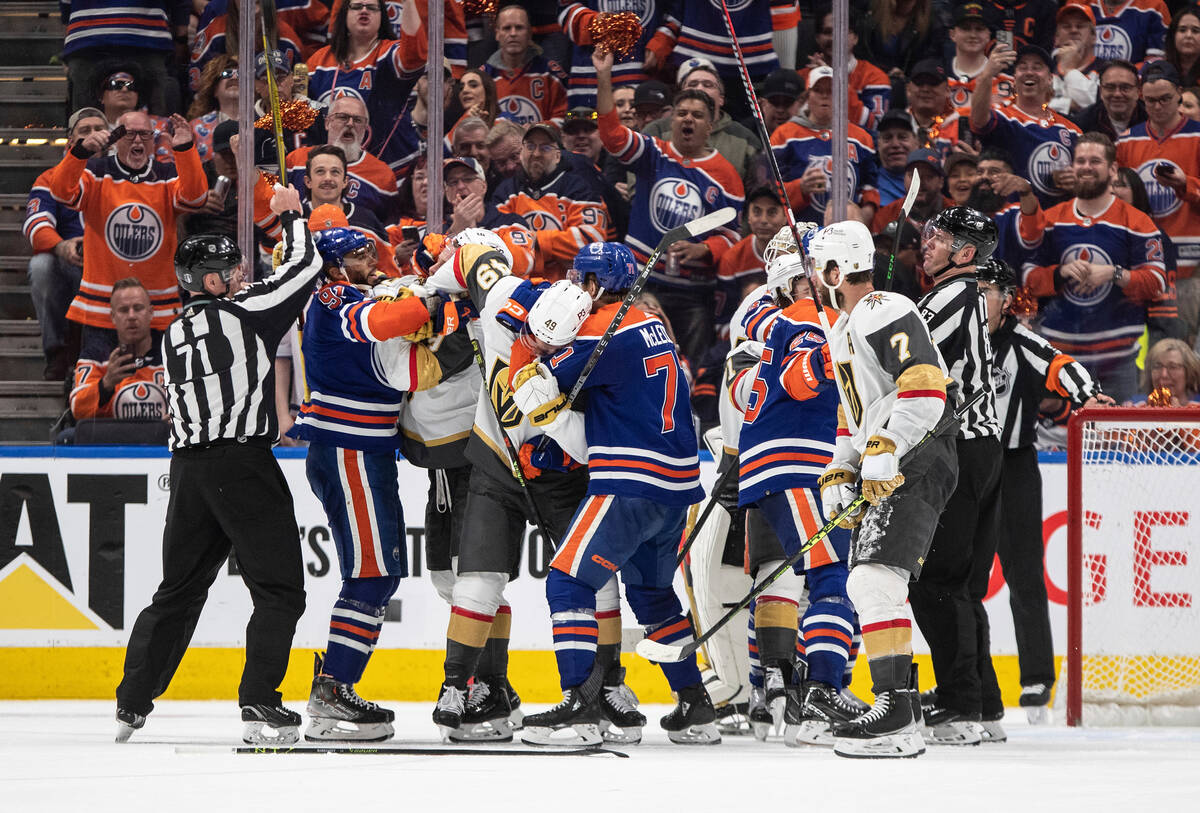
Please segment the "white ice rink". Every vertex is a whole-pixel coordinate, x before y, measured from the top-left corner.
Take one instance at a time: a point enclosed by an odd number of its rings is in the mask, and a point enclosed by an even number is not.
[[[644,707],[651,721],[644,744],[620,749],[629,755],[555,756],[238,755],[231,752],[241,734],[236,705],[223,702],[163,702],[129,744],[115,745],[111,702],[5,702],[0,702],[0,811],[7,813],[121,811],[204,811],[313,811],[347,813],[446,811],[662,812],[713,811],[824,811],[919,812],[1140,811],[1200,811],[1200,729],[1073,730],[1062,726],[1028,727],[1018,709],[1008,713],[1008,744],[932,749],[917,760],[863,761],[842,759],[821,748],[789,749],[778,742],[758,743],[748,737],[727,737],[722,745],[707,748],[671,746],[655,723],[663,707]],[[426,704],[397,704],[397,745],[438,746]]]

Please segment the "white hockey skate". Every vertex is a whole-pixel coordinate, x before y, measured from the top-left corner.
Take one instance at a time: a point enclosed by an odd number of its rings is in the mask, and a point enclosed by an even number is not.
[[[773,729],[777,736],[784,731],[789,686],[785,682],[781,667],[766,667],[764,677],[765,702],[769,710]]]
[[[118,743],[123,743],[128,741],[134,731],[142,728],[146,721],[146,716],[119,707],[116,712],[116,719],[118,723],[118,730],[114,741]]]
[[[761,742],[765,741],[770,733],[772,722],[770,711],[767,707],[765,697],[765,690],[761,687],[751,687],[747,715],[754,738]]]
[[[1018,705],[1025,709],[1027,720],[1030,725],[1050,725],[1053,721],[1053,715],[1050,705],[1050,687],[1043,684],[1034,684],[1022,687]]]

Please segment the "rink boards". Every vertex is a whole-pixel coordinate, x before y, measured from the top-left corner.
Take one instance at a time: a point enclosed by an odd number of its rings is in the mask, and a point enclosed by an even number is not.
[[[169,457],[159,450],[57,450],[0,446],[0,697],[109,697],[117,680],[128,631],[140,609],[148,603],[161,573],[161,536],[169,492]],[[448,607],[435,594],[423,562],[423,527],[428,473],[401,461],[400,483],[408,530],[408,553],[413,577],[404,580],[392,604],[365,687],[374,683],[385,696],[413,700],[432,698],[439,680]],[[310,651],[324,647],[329,612],[340,585],[336,557],[323,511],[306,483],[302,450],[279,450],[277,455],[295,498],[305,570],[308,608],[298,626],[286,691],[303,694],[311,667]],[[231,566],[218,575],[193,640],[193,646],[168,697],[199,699],[229,696],[240,672],[249,595]],[[505,593],[513,609],[513,675],[525,677],[526,693],[556,699],[556,684],[543,581],[551,554],[536,531],[528,529],[520,576]],[[1065,648],[1066,556],[1066,468],[1063,456],[1047,455],[1041,460],[1048,591],[1057,653]],[[1005,586],[997,567],[986,604],[992,624],[992,645],[1005,694],[1016,691],[1015,642]],[[655,670],[630,653],[631,683],[651,700],[667,698],[665,683]],[[1174,531],[1169,546],[1196,544],[1197,534]],[[1184,558],[1188,570],[1200,569],[1200,548]],[[713,477],[714,465],[709,460],[700,465],[706,485]],[[1109,592],[1114,611],[1128,598]],[[927,651],[922,641],[916,641],[917,652]],[[1174,584],[1180,574],[1166,572]],[[865,682],[865,667],[855,677]]]

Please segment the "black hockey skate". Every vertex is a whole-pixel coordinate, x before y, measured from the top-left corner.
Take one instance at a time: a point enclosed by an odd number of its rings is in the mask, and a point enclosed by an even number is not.
[[[766,704],[765,696],[765,689],[761,687],[751,687],[747,715],[753,736],[759,741],[765,741],[770,733],[773,723],[770,711]]]
[[[513,732],[510,720],[512,711],[506,677],[501,675],[488,678],[476,678],[470,688],[460,727],[449,734],[449,741],[457,743],[498,742],[512,742]]]
[[[299,730],[302,720],[299,714],[278,704],[254,704],[241,706],[241,719],[244,724],[243,735],[243,742],[252,745],[267,745],[274,746],[295,744],[299,739]]]
[[[562,701],[556,706],[544,712],[525,716],[521,740],[526,744],[540,746],[600,746],[603,742],[599,726],[602,715],[598,698],[586,700],[584,686],[566,688]]]
[[[980,715],[957,711],[937,705],[929,707],[922,703],[923,718],[922,736],[928,745],[977,746],[982,742]]]
[[[678,744],[695,745],[713,745],[721,743],[721,736],[715,724],[716,714],[708,694],[701,683],[678,690],[678,703],[675,709],[660,720],[661,727],[666,730],[671,741]]]
[[[147,719],[146,715],[141,715],[123,708],[118,708],[116,712],[116,719],[118,723],[118,729],[114,742],[121,743],[128,741],[134,731],[143,727]]]
[[[305,733],[305,740],[312,741],[343,740],[367,742],[380,742],[391,738],[394,734],[393,725],[394,713],[360,697],[352,685],[338,681],[331,676],[322,674],[314,677],[307,707],[307,711],[310,721]]]
[[[450,736],[461,727],[464,715],[467,696],[467,692],[450,684],[443,684],[440,690],[438,701],[432,714],[433,721],[439,728],[445,741],[449,741]]]
[[[811,680],[803,686],[803,697],[795,713],[790,706],[786,717],[785,743],[789,745],[799,745],[803,744],[828,746],[834,744],[832,728],[835,724],[847,723],[861,714],[847,703],[838,690],[827,684]]]
[[[716,723],[718,732],[724,736],[743,736],[753,733],[749,717],[749,702],[739,703],[730,702],[715,707],[716,715]]]
[[[925,752],[924,742],[913,717],[913,704],[917,700],[911,696],[911,690],[892,690],[876,694],[875,703],[869,711],[847,722],[835,724],[832,728],[835,755],[852,758],[906,758],[917,757]]]
[[[1052,715],[1050,707],[1050,686],[1040,683],[1022,687],[1018,705],[1025,709],[1027,720],[1030,725],[1044,725],[1052,722]]]
[[[509,705],[511,710],[509,720],[511,726],[514,731],[521,730],[523,726],[524,713],[521,709],[521,699],[519,695],[505,677],[505,689],[508,696]]]
[[[621,667],[616,675],[617,683],[603,686],[599,699],[601,713],[600,728],[604,741],[608,743],[631,744],[641,743],[642,729],[647,723],[647,718],[638,711],[638,699],[634,693],[624,682],[625,670]]]

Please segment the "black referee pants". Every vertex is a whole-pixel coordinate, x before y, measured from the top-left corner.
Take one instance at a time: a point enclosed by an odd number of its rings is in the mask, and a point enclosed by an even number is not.
[[[1051,687],[1055,681],[1053,649],[1044,567],[1044,545],[1042,529],[1042,484],[1035,448],[1028,447],[1017,449],[1005,449],[1002,480],[1002,504],[1007,507],[1002,514],[997,551],[1008,587],[1018,652],[1021,686],[1028,686],[1040,683]]]
[[[282,700],[278,688],[286,672],[295,626],[305,606],[301,553],[292,497],[269,445],[231,444],[195,449],[178,449],[173,455],[170,468],[171,492],[163,540],[163,578],[149,606],[140,613],[129,637],[122,680],[116,691],[118,706],[145,715],[153,709],[153,701],[166,690],[190,642],[210,588],[232,549],[254,606],[246,631],[246,661],[238,693],[239,704],[277,704]]]
[[[916,622],[930,647],[937,685],[939,705],[963,713],[990,715],[1004,712],[999,689],[990,656],[990,631],[987,615],[982,603],[996,549],[999,514],[1002,450],[996,438],[957,440],[959,470],[957,487],[946,505],[919,580],[910,586],[910,601]]]

